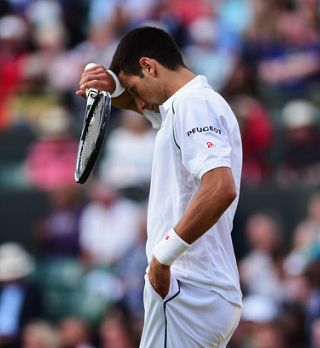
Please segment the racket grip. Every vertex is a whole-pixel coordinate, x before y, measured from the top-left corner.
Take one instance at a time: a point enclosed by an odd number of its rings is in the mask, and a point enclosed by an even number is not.
[[[87,105],[92,105],[95,98],[94,97],[98,94],[98,90],[94,88],[89,88],[91,89],[86,89],[87,103]],[[92,68],[98,64],[92,63],[88,63],[85,67],[84,71],[85,70]]]

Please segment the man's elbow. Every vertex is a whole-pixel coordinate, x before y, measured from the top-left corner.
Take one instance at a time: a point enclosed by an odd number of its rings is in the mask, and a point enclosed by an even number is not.
[[[226,186],[223,186],[221,189],[221,195],[225,204],[226,208],[229,207],[236,198],[237,197],[237,193],[236,189],[234,185],[230,185]]]
[[[235,183],[230,168],[220,168],[209,173],[203,177],[203,187],[208,189],[211,193],[211,199],[216,202],[220,202],[220,208],[223,210],[227,209],[237,197],[237,191]]]
[[[231,187],[233,188],[229,188],[226,194],[226,199],[228,203],[228,205],[231,205],[234,200],[235,200],[237,196],[237,192],[235,188],[236,187]]]

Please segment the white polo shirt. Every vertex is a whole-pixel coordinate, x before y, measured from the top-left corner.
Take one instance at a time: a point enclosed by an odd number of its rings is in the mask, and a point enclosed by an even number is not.
[[[193,243],[189,249],[172,264],[171,269],[176,278],[203,288],[217,292],[226,299],[234,304],[241,305],[241,292],[237,267],[231,237],[231,232],[233,225],[233,219],[238,201],[242,163],[242,150],[240,133],[237,121],[232,111],[224,99],[209,86],[204,76],[197,76],[174,94],[160,108],[162,122],[161,127],[156,136],[154,152],[148,214],[148,239],[146,249],[149,263],[152,257],[152,252],[155,246],[180,219],[200,186],[202,175],[208,171],[218,167],[227,167],[231,168],[237,191],[237,197],[215,225],[210,228],[206,233]]]

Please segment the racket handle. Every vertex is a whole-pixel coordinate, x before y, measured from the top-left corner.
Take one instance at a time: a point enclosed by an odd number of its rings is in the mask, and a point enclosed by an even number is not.
[[[94,100],[94,97],[97,95],[98,91],[98,90],[94,88],[89,88],[91,89],[86,89],[87,103],[87,105],[92,105]],[[92,63],[88,63],[85,67],[84,71],[85,70],[92,68],[98,64]]]

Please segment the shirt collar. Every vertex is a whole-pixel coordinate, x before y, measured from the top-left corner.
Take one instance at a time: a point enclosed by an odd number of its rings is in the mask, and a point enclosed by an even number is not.
[[[176,98],[181,94],[183,94],[187,92],[192,89],[193,90],[202,87],[208,86],[207,78],[202,75],[198,75],[188,82],[178,90],[161,105],[159,107],[162,120],[164,120],[164,119],[170,110],[172,110],[173,103]]]

